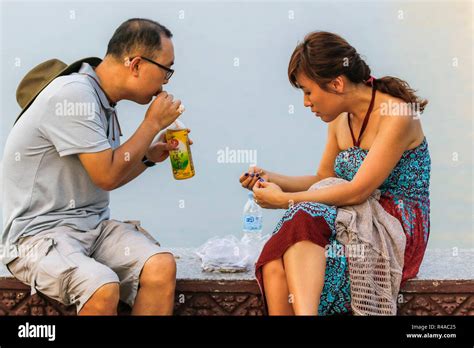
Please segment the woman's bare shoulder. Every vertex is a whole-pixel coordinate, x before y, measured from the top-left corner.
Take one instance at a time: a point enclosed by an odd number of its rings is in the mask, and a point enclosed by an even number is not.
[[[424,139],[424,134],[421,125],[420,113],[418,112],[417,105],[407,102],[401,99],[386,94],[381,102],[378,112],[380,113],[379,131],[385,128],[394,131],[401,131],[401,133],[409,139],[410,143],[407,150],[417,147]]]

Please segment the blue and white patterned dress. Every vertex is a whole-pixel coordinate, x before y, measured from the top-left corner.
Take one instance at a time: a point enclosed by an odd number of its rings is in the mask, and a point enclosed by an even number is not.
[[[302,240],[309,240],[329,250],[327,257],[325,280],[318,311],[319,315],[347,314],[351,312],[350,303],[350,281],[348,269],[348,261],[342,245],[334,239],[336,234],[335,223],[337,207],[318,203],[302,202],[288,209],[277,225],[272,236],[264,247],[259,259],[256,264],[256,275],[265,303],[262,270],[264,264],[278,258],[281,258],[288,247]],[[429,217],[430,210],[429,189],[431,162],[426,137],[423,142],[415,148],[404,152],[400,160],[384,183],[380,186],[381,196],[379,202],[387,212],[394,216],[402,223],[407,239],[402,284],[408,279],[415,277],[424,255],[429,235],[430,222]],[[354,146],[339,153],[335,161],[334,168],[337,177],[350,181],[354,177],[369,151],[356,146]]]

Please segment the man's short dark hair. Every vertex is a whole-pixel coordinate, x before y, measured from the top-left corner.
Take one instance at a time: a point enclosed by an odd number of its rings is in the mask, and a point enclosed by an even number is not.
[[[151,58],[155,58],[156,52],[161,49],[161,43],[162,35],[167,38],[172,38],[172,32],[164,26],[157,22],[152,20],[139,18],[133,18],[124,22],[117,28],[109,42],[107,50],[107,55],[110,55],[118,59],[121,59],[131,54],[137,54]]]

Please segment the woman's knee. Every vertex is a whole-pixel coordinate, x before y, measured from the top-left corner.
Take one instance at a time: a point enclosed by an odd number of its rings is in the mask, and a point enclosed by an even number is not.
[[[286,276],[285,270],[283,264],[283,262],[281,258],[271,261],[264,265],[262,270],[264,278],[285,278]]]

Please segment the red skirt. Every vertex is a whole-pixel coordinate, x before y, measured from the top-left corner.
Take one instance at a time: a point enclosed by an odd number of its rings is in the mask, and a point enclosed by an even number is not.
[[[265,309],[267,308],[265,294],[262,269],[265,264],[282,257],[288,248],[301,241],[310,241],[326,249],[331,244],[331,249],[343,246],[335,240],[335,227],[336,208],[318,203],[304,202],[298,204],[287,210],[277,226],[274,233],[265,245],[256,264],[255,271],[258,284],[260,288]],[[342,314],[347,314],[351,312],[350,303],[350,288],[347,261],[345,257],[339,255],[335,257],[327,257],[325,279],[325,283],[321,297],[319,311],[319,315]]]
[[[266,307],[262,268],[266,263],[283,257],[287,249],[298,242],[308,240],[324,248],[335,241],[335,218],[337,210],[333,207],[317,203],[304,202],[296,205],[287,211],[275,230],[272,236],[265,245],[256,264],[255,271],[265,307]],[[400,221],[406,236],[406,244],[401,287],[407,280],[417,276],[426,248],[429,235],[429,202],[409,201],[405,200],[402,205],[395,203],[401,201],[389,195],[382,195],[379,202],[386,211]],[[348,268],[344,264],[344,260],[337,261],[327,258],[325,282],[322,297],[324,297],[322,313],[341,314],[350,312],[350,296]],[[334,284],[326,284],[328,282],[334,282]]]

